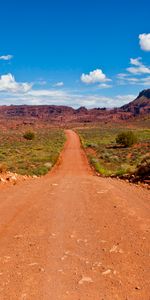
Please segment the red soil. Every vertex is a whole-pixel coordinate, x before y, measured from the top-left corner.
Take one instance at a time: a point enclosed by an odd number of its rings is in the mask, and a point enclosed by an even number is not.
[[[146,300],[150,300],[149,285],[150,274],[149,265],[149,245],[150,239],[149,230],[150,196],[149,191],[114,179],[99,178],[93,175],[84,152],[81,148],[78,136],[73,131],[67,130],[67,141],[59,163],[50,174],[42,178],[26,181],[2,190],[0,196],[0,299],[7,300],[33,300],[68,300]]]

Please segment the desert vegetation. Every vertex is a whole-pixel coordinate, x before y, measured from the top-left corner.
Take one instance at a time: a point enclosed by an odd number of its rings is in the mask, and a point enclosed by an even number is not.
[[[124,147],[130,147],[137,142],[137,137],[133,131],[124,131],[120,133],[119,133],[116,138],[116,143],[123,146]]]
[[[150,129],[133,129],[132,131],[125,128],[118,128],[120,127],[112,128],[101,128],[79,129],[78,130],[83,147],[84,147],[90,162],[97,172],[104,176],[116,176],[121,177],[127,175],[133,176],[136,174],[141,179],[146,177],[150,175],[149,162],[148,154],[150,151]]]
[[[0,131],[0,172],[9,171],[24,175],[37,175],[37,176],[46,174],[56,162],[65,140],[65,136],[63,130],[53,129],[40,129],[35,132],[31,129],[27,131],[21,132],[16,130]]]
[[[23,137],[27,140],[33,140],[35,137],[35,133],[33,131],[29,130],[30,131],[26,131],[23,135]]]

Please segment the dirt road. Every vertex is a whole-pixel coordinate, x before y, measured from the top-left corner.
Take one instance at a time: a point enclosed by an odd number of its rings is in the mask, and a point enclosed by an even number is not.
[[[79,141],[78,136],[72,131],[67,130],[67,141],[59,163],[50,174],[45,177],[36,180],[27,181],[0,191],[0,300],[60,300],[150,300],[150,266],[149,262],[150,256],[150,237],[149,233],[150,223],[149,219],[150,207],[150,194],[148,190],[116,180],[100,178],[93,175]]]

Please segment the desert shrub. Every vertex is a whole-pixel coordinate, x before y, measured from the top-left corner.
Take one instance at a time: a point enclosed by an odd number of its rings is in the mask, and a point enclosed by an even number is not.
[[[0,173],[5,173],[7,170],[8,169],[6,163],[0,163]]]
[[[121,145],[125,147],[129,147],[136,143],[137,142],[137,138],[135,134],[131,131],[125,131],[123,132],[118,134],[116,138],[116,143]]]
[[[116,174],[114,175],[119,177],[125,174],[126,172],[126,170],[124,168],[120,167],[120,169],[119,167],[115,173]]]
[[[40,166],[35,169],[34,168],[33,174],[39,176],[41,176],[47,174],[49,170],[49,168],[44,165],[45,166]]]
[[[89,148],[87,147],[92,148],[97,148],[97,144],[91,142],[87,142],[85,145],[86,148]]]
[[[98,159],[95,157],[89,156],[90,162],[92,164],[96,171],[97,172],[102,175],[104,176],[108,176],[111,175],[111,172],[105,168],[100,164],[99,159]]]
[[[108,152],[104,152],[101,156],[103,157],[101,158],[107,161],[110,159],[110,154]]]
[[[150,176],[150,155],[148,155],[144,157],[141,162],[137,167],[137,169],[136,174],[141,177],[145,177]]]
[[[33,140],[35,137],[35,133],[31,131],[28,131],[24,133],[23,137],[27,140]]]

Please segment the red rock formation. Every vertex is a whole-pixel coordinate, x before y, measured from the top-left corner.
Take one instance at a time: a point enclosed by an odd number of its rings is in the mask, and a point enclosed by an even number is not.
[[[63,106],[47,105],[35,106],[37,105],[20,105],[0,106],[0,120],[1,126],[5,122],[9,121],[13,122],[17,124],[21,123],[25,125],[31,125],[35,123],[63,124],[77,122],[84,123],[95,122],[99,122],[103,121],[105,122],[121,120],[127,120],[135,116],[140,115],[145,115],[150,113],[150,89],[141,92],[137,98],[133,101],[125,105],[120,108],[110,109],[102,108],[98,108],[88,109],[84,107],[81,107],[77,109],[73,109],[72,107]]]

